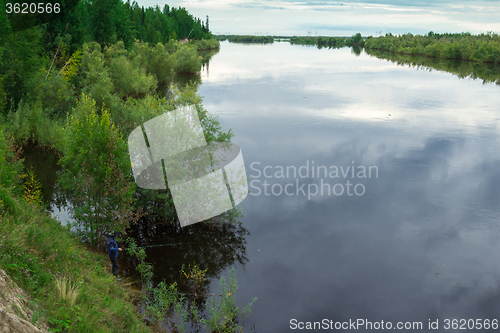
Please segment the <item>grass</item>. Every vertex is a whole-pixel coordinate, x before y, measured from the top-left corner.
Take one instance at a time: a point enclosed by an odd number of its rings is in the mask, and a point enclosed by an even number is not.
[[[35,322],[46,321],[53,332],[151,332],[150,328],[141,321],[133,304],[133,297],[125,285],[118,284],[107,267],[105,254],[91,251],[41,208],[22,199],[9,198],[15,203],[16,210],[0,209],[0,266],[19,286],[30,294],[35,312],[31,320]]]
[[[74,306],[79,293],[79,288],[77,284],[72,284],[70,279],[66,277],[59,277],[55,279],[55,286],[58,293],[59,299],[63,301],[66,301],[70,308]]]

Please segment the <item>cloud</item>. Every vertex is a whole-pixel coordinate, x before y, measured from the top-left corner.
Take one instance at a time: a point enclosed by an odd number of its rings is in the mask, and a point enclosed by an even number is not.
[[[360,31],[365,36],[376,35],[376,32],[407,33],[421,34],[429,31],[446,32],[464,32],[478,33],[490,31],[500,31],[500,3],[493,1],[405,0],[367,0],[329,1],[313,0],[309,1],[299,0],[281,0],[277,1],[261,0],[188,0],[174,1],[168,3],[171,7],[183,6],[196,17],[204,17],[208,14],[212,22],[211,29],[215,33],[288,35],[307,35],[313,32],[319,35],[338,36],[349,36]],[[154,5],[158,0],[141,0],[140,5]],[[233,20],[236,16],[240,20]]]

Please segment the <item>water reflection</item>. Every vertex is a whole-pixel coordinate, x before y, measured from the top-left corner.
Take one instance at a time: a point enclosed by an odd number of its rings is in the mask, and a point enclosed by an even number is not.
[[[202,73],[209,75],[209,66],[211,58],[219,52],[219,50],[204,50],[197,53],[202,57],[202,66],[201,73],[191,74],[176,74],[174,78],[174,84],[178,85],[180,88],[184,88],[188,85],[198,87],[202,83],[201,74]],[[165,94],[162,96],[166,96]]]
[[[178,282],[183,293],[189,292],[180,280],[180,273],[182,266],[186,267],[190,264],[195,263],[203,269],[207,269],[206,277],[211,278],[218,278],[222,271],[237,263],[243,266],[248,262],[246,251],[246,238],[249,234],[248,230],[243,227],[241,223],[218,221],[199,223],[182,229],[179,225],[169,224],[159,224],[152,226],[147,221],[143,220],[128,229],[127,235],[133,237],[139,246],[152,246],[147,248],[147,258],[154,266],[154,275],[153,280],[155,284],[165,280],[169,283]],[[131,271],[134,266],[134,259],[128,258],[128,266]],[[154,246],[173,243],[183,243],[169,246]],[[209,281],[204,285],[204,289],[209,287]]]
[[[326,166],[378,165],[379,178],[357,180],[366,186],[366,195],[316,195],[309,199],[304,195],[249,195],[241,207],[246,216],[242,221],[251,233],[247,248],[249,260],[244,271],[239,272],[240,300],[259,297],[249,321],[269,332],[289,332],[291,318],[303,321],[347,321],[360,318],[372,321],[422,321],[426,332],[428,320],[440,319],[440,330],[445,318],[495,318],[500,308],[499,225],[500,173],[498,87],[470,80],[458,80],[448,73],[421,71],[397,66],[362,53],[356,58],[349,49],[330,50],[275,44],[272,49],[226,44],[212,61],[210,75],[200,87],[207,109],[218,113],[222,124],[232,128],[245,154],[246,163],[260,162],[260,171],[266,166],[303,166],[308,160]],[[296,179],[266,178],[249,168],[249,179],[284,185]],[[299,179],[305,184],[320,184],[319,177]],[[273,67],[277,59],[286,59],[286,64]]]
[[[495,83],[500,85],[500,64],[484,63],[453,59],[444,59],[420,56],[414,56],[390,52],[382,50],[368,49],[364,49],[365,52],[370,55],[378,58],[388,60],[401,66],[406,65],[413,68],[429,70],[435,69],[451,73],[462,79],[465,78],[479,79],[483,80],[483,83]]]
[[[22,147],[22,158],[24,159],[25,173],[29,170],[33,170],[37,179],[41,184],[42,202],[52,211],[52,206],[57,204],[58,202],[56,194],[58,192],[56,178],[57,172],[61,169],[57,162],[59,158],[57,153],[53,150],[48,148],[35,146],[36,145],[29,145]]]

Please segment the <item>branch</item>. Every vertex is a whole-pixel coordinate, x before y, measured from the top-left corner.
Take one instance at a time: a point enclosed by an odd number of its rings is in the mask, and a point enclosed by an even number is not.
[[[61,43],[62,43],[62,40],[59,44],[55,54],[54,53],[54,57],[53,57],[51,65],[46,76],[45,80],[47,80],[49,74],[51,70],[56,57],[59,51]]]
[[[59,75],[63,72],[64,68],[68,65],[73,58],[75,56],[71,56],[70,58],[62,68],[59,73],[58,75]]]

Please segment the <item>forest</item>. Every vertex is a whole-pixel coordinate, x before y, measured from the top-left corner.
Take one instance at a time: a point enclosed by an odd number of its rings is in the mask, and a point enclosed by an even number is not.
[[[240,35],[236,36],[228,36],[226,37],[229,42],[237,43],[235,42],[244,43],[263,43],[261,44],[269,43],[273,43],[274,41],[274,37],[268,36],[261,36]],[[220,36],[219,39],[220,41]]]
[[[68,0],[61,3],[61,11],[48,17],[34,17],[30,22],[17,22],[21,14],[12,13],[7,15],[5,11],[0,11],[0,113],[5,115],[7,110],[15,110],[23,98],[37,86],[36,79],[44,76],[39,73],[45,69],[45,81],[51,75],[47,74],[55,68],[68,70],[71,68],[75,69],[85,43],[96,42],[102,47],[108,47],[120,41],[127,50],[132,49],[137,41],[154,45],[158,43],[166,44],[171,41],[187,38],[194,40],[209,40],[212,36],[209,30],[209,21],[208,17],[203,21],[194,17],[184,8],[171,8],[166,4],[162,9],[139,7],[137,3],[103,0],[74,2]],[[206,49],[219,47],[215,40],[211,42],[204,41],[198,48]]]
[[[426,35],[414,35],[410,33],[397,36],[389,34],[375,38],[369,37],[365,40],[364,47],[367,49],[373,49],[384,50],[392,52],[413,55],[423,55],[429,57],[452,59],[461,59],[471,61],[500,64],[500,37],[498,34],[491,32],[474,35],[467,33],[435,33],[431,31]]]
[[[221,279],[222,297],[213,300],[208,293],[210,280],[237,261],[244,262],[244,230],[237,222],[239,211],[235,209],[213,219],[200,235],[204,243],[207,237],[226,238],[231,242],[219,245],[225,256],[214,255],[209,266],[199,249],[195,248],[183,254],[187,261],[180,266],[171,265],[172,272],[168,277],[183,275],[183,285],[161,281],[152,284],[152,266],[147,263],[145,251],[126,235],[133,225],[148,229],[173,225],[172,233],[180,232],[170,190],[144,190],[135,185],[128,156],[127,137],[132,130],[152,118],[185,105],[195,105],[207,142],[228,142],[234,136],[230,130],[223,130],[217,119],[202,106],[202,98],[191,83],[176,84],[180,78],[197,76],[210,54],[198,51],[218,49],[220,44],[210,33],[208,16],[203,20],[194,17],[184,8],[139,7],[136,2],[112,0],[77,1],[63,0],[57,13],[47,4],[43,9],[51,8],[51,13],[21,16],[21,6],[0,3],[0,140],[0,267],[31,296],[32,324],[44,322],[55,332],[147,332],[152,330],[140,320],[147,315],[151,324],[166,325],[184,332],[188,316],[211,330],[229,329],[234,332],[242,329],[239,319],[246,312],[235,305],[234,296],[237,287],[234,274],[227,280]],[[65,203],[72,220],[66,226],[49,216],[49,204],[42,195],[46,174],[38,174],[24,163],[23,151],[34,150],[53,156],[58,166],[55,179],[59,203]],[[106,266],[103,245],[106,235],[112,231],[122,232],[132,267],[137,269],[137,274],[131,273],[132,281],[140,281],[147,290],[141,294],[129,286],[117,285]],[[141,315],[137,313],[132,302],[144,304]],[[206,308],[208,317],[200,316]]]
[[[289,40],[291,44],[309,45],[314,45],[321,49],[322,48],[339,48],[349,46],[364,46],[364,39],[359,32],[351,37],[326,37],[322,36],[316,37],[293,37]]]

